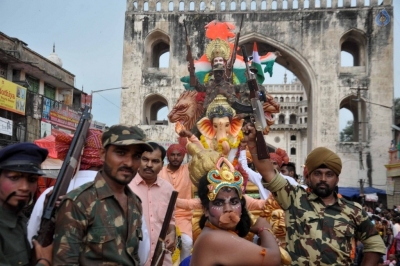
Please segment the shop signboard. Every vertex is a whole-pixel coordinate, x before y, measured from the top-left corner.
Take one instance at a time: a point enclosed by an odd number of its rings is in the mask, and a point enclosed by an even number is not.
[[[9,81],[3,78],[0,78],[0,108],[9,111],[13,112],[18,114],[25,115],[26,95],[27,89],[15,83]]]
[[[3,134],[11,136],[13,135],[13,121],[11,120],[0,117],[0,133]]]
[[[45,97],[43,97],[43,102],[42,121],[45,122],[62,127],[73,130],[75,130],[80,120],[81,112],[76,111],[70,107],[65,105],[61,103]]]

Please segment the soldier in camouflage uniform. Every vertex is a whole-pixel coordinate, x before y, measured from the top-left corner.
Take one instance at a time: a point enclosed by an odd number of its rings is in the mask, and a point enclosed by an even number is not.
[[[104,161],[103,167],[98,173],[94,180],[68,193],[61,205],[57,215],[55,233],[53,257],[54,265],[139,265],[138,249],[139,241],[142,237],[141,224],[142,208],[140,199],[129,189],[128,185],[135,175],[140,164],[141,154],[145,151],[153,151],[152,147],[143,141],[145,137],[143,131],[136,127],[130,127],[119,125],[115,125],[102,135],[102,143],[103,147],[101,156]]]
[[[209,80],[206,84],[202,84],[197,81],[197,85],[195,87],[198,92],[205,92],[206,94],[203,106],[206,110],[208,106],[215,98],[218,94],[222,95],[226,97],[230,105],[237,100],[235,93],[235,86],[224,79],[225,70],[225,66],[222,64],[215,64],[213,67],[213,78]]]
[[[314,149],[308,156],[305,164],[309,174],[304,178],[309,188],[305,189],[300,186],[294,186],[288,183],[279,173],[274,170],[270,160],[258,160],[257,156],[254,127],[249,124],[244,127],[244,133],[247,134],[248,144],[255,166],[262,176],[264,181],[264,186],[271,191],[280,205],[285,211],[285,217],[287,229],[286,239],[287,243],[287,249],[291,256],[294,265],[351,265],[352,261],[350,257],[353,239],[360,240],[364,245],[364,254],[363,265],[376,265],[379,259],[385,252],[385,246],[381,238],[365,212],[359,204],[337,197],[335,189],[338,183],[342,166],[340,158],[333,152],[328,149],[322,147]]]

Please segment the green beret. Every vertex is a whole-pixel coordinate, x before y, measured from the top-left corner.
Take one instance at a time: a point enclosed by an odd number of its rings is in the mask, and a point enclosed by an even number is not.
[[[311,173],[322,165],[325,165],[339,176],[341,172],[342,167],[342,163],[341,160],[337,154],[326,148],[322,147],[318,147],[312,151],[311,152],[307,157],[305,164],[308,170],[308,173]]]

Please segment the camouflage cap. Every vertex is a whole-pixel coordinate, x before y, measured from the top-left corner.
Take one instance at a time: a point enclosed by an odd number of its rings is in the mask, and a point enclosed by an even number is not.
[[[153,150],[152,146],[145,142],[146,137],[142,129],[136,126],[115,125],[110,127],[108,131],[104,132],[102,136],[102,142],[103,148],[110,144],[120,146],[137,145],[141,145],[145,151],[149,151],[152,152]]]

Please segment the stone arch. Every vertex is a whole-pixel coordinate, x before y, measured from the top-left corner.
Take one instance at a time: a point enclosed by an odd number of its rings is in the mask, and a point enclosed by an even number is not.
[[[166,125],[168,124],[168,120],[157,120],[157,114],[159,110],[165,107],[169,108],[168,107],[168,102],[166,98],[159,94],[149,94],[151,95],[147,95],[143,103],[143,124],[150,125]]]
[[[353,138],[352,142],[365,141],[366,141],[367,133],[367,129],[368,125],[366,115],[366,103],[365,101],[361,96],[360,101],[361,108],[360,111],[360,115],[358,112],[358,102],[357,97],[355,94],[351,94],[344,97],[340,102],[339,109],[345,108],[351,112],[353,116]],[[359,130],[361,130],[361,141],[359,138]]]
[[[145,44],[145,59],[144,64],[146,68],[159,68],[160,66],[160,59],[161,55],[170,51],[170,39],[168,35],[164,32],[160,30],[156,30],[152,32],[146,37]]]
[[[278,123],[281,124],[285,124],[285,115],[284,114],[280,114],[278,119]]]
[[[247,8],[246,2],[245,1],[241,1],[240,6],[240,10],[246,10]]]
[[[344,33],[340,39],[340,52],[347,52],[353,56],[353,66],[366,66],[367,55],[366,54],[367,38],[364,32],[358,29],[353,28]]]
[[[252,51],[253,43],[257,41],[258,51],[260,52],[263,45],[267,45],[271,46],[280,52],[281,56],[277,57],[275,62],[281,65],[293,73],[300,81],[302,83],[308,99],[308,106],[312,111],[304,119],[304,123],[307,123],[308,132],[307,136],[310,141],[307,142],[308,148],[307,146],[308,151],[311,151],[312,147],[316,146],[317,140],[313,136],[317,135],[317,126],[313,126],[313,122],[318,120],[319,115],[317,110],[313,109],[317,107],[313,103],[313,92],[318,90],[318,85],[315,72],[309,63],[307,59],[303,57],[300,53],[284,43],[278,41],[262,34],[258,32],[254,32],[241,36],[239,45],[246,45],[248,51]]]
[[[230,9],[231,11],[235,11],[236,9],[236,2],[233,0],[232,0],[230,4]]]
[[[289,124],[296,124],[297,122],[297,118],[296,114],[291,114],[289,117]]]
[[[226,2],[225,1],[221,1],[220,8],[221,11],[225,11],[226,9]]]

